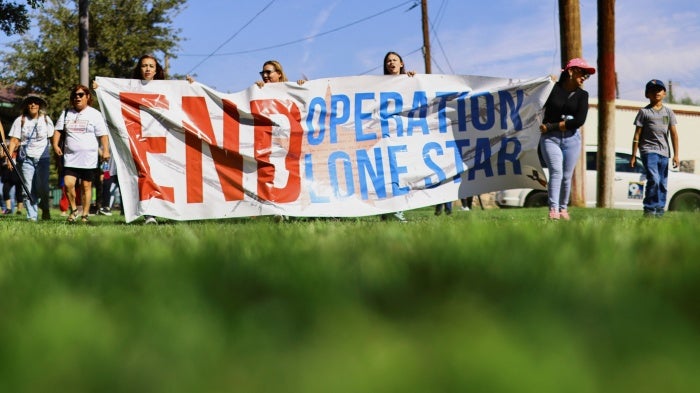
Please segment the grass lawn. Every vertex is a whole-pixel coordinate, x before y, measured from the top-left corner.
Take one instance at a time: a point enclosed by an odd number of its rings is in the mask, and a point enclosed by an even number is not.
[[[50,222],[28,223],[20,217],[0,217],[3,244],[0,262],[0,392],[15,392],[591,392],[688,392],[700,385],[700,246],[698,213],[668,213],[664,219],[644,219],[640,212],[605,209],[571,209],[572,221],[548,222],[545,209],[477,209],[434,217],[432,207],[406,212],[409,223],[381,222],[378,217],[335,220],[295,220],[278,224],[270,217],[190,222],[161,221],[160,225],[125,224],[122,216],[92,217],[90,225],[68,224],[55,211]]]

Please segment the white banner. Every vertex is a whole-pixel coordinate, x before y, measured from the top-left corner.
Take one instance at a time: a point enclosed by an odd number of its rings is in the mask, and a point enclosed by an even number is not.
[[[549,76],[525,81],[488,77],[420,74],[415,76],[362,76],[312,80],[300,86],[295,83],[273,83],[232,94],[221,93],[201,84],[182,81],[150,81],[98,77],[97,98],[108,124],[127,223],[145,214],[178,220],[211,219],[265,215],[340,217],[373,215],[428,206],[486,192],[512,188],[542,188],[539,181],[545,178],[537,156],[543,106],[553,85]]]

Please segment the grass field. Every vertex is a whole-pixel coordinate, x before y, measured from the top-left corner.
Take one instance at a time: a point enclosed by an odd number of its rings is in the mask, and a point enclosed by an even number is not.
[[[696,213],[668,213],[664,219],[643,219],[640,212],[600,209],[573,209],[571,222],[548,222],[545,209],[476,210],[437,217],[427,208],[406,212],[409,223],[382,222],[376,217],[338,220],[306,220],[278,223],[267,217],[195,222],[164,222],[157,226],[123,223],[123,217],[92,217],[91,225],[69,225],[55,212],[51,222],[28,223],[17,217],[0,217],[0,231],[3,237],[0,261],[0,392],[626,392],[690,392],[700,386],[700,242],[700,215]]]

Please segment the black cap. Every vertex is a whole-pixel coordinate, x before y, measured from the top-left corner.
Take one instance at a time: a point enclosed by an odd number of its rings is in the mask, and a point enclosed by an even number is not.
[[[661,80],[656,79],[652,79],[646,84],[645,93],[646,94],[647,94],[651,91],[659,90],[663,90],[666,91],[666,88],[664,84]]]

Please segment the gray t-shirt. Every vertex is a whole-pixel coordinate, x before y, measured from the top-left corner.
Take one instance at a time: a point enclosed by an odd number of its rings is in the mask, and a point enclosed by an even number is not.
[[[634,125],[642,128],[640,139],[638,143],[638,147],[641,154],[652,153],[656,153],[666,157],[670,157],[670,149],[668,141],[668,131],[670,127],[677,124],[676,118],[674,112],[669,108],[665,106],[658,110],[653,109],[650,105],[640,109],[634,121]]]

